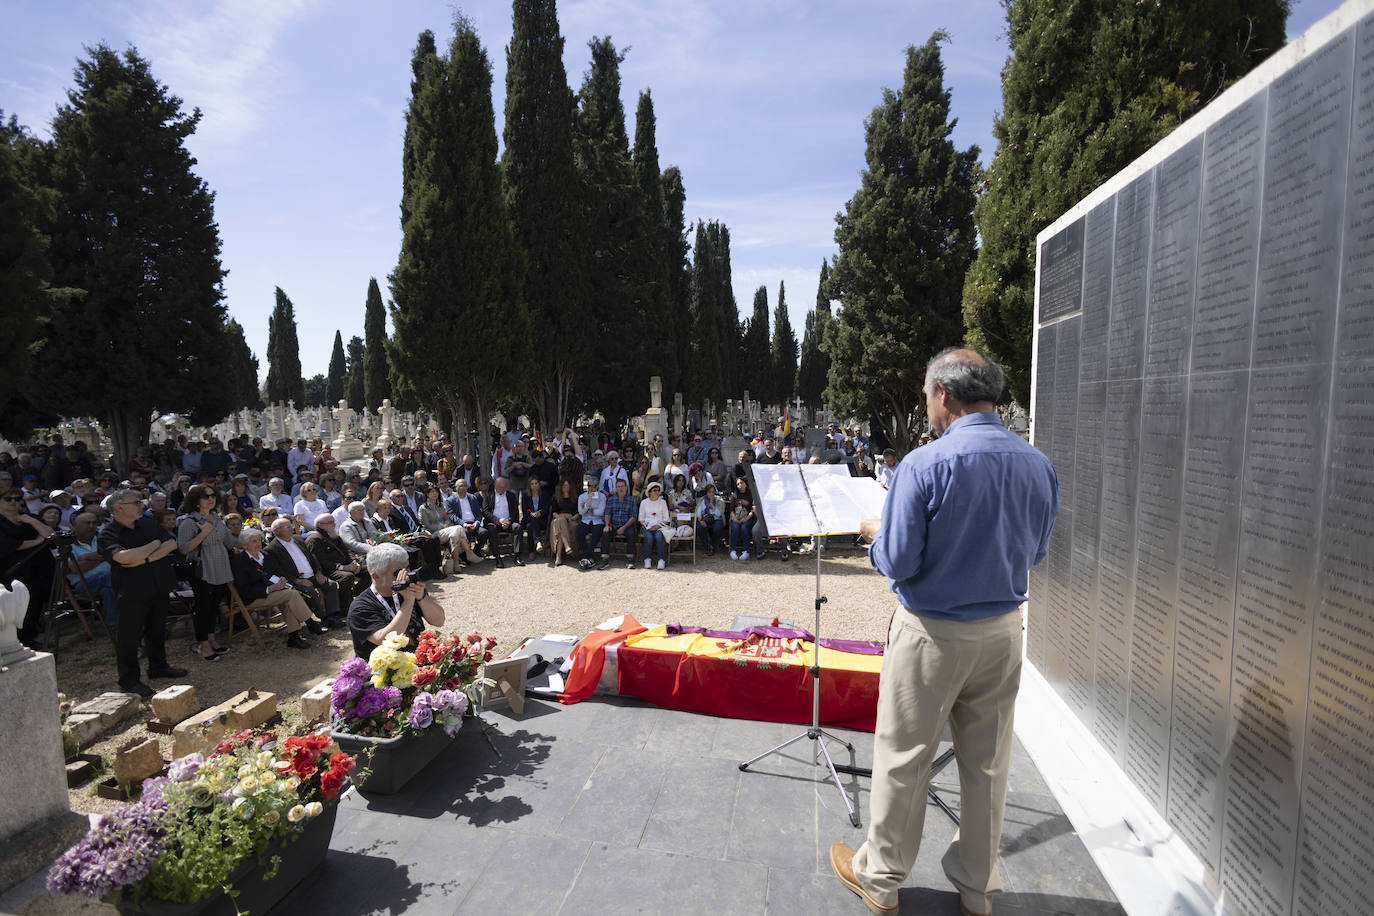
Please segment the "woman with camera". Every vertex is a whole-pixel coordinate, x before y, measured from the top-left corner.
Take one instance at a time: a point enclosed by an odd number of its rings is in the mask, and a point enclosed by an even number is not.
[[[23,494],[19,488],[11,487],[0,492],[0,571],[6,584],[15,579],[23,582],[29,591],[30,599],[23,623],[19,630],[19,638],[26,646],[32,646],[42,626],[42,616],[49,599],[54,573],[54,559],[51,551],[44,547],[45,541],[54,534],[53,529],[35,517],[21,512]]]

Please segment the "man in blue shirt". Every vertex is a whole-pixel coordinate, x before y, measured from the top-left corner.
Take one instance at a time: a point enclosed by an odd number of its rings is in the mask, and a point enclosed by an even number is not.
[[[951,348],[928,364],[923,394],[931,427],[941,438],[906,455],[893,475],[881,520],[865,520],[862,534],[871,539],[870,562],[888,578],[900,604],[891,623],[880,680],[869,827],[866,840],[857,852],[842,842],[831,847],[831,864],[840,880],[878,914],[897,913],[898,889],[914,865],[921,838],[931,763],[948,720],[959,765],[961,792],[961,829],[943,859],[944,872],[960,893],[964,915],[987,914],[1002,886],[996,869],[1012,740],[1012,721],[1021,668],[1021,606],[1026,598],[1029,567],[1043,561],[1059,505],[1058,481],[1049,459],[1001,425],[994,408],[1004,386],[1001,367],[972,350]]]
[[[579,567],[584,571],[591,568],[600,560],[602,570],[608,565],[603,556],[601,544],[606,508],[606,495],[598,489],[598,476],[588,475],[586,479],[586,492],[580,495],[578,501],[578,514],[581,520],[577,532],[580,556]]]

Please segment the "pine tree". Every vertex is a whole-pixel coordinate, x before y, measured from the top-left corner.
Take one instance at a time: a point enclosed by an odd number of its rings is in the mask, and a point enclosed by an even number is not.
[[[1144,5],[1127,0],[1079,0],[1071,3],[1021,0],[1005,4],[1011,52],[1003,69],[1003,106],[993,123],[997,146],[976,211],[981,248],[967,278],[962,305],[969,344],[985,350],[1005,366],[1009,394],[1025,407],[1029,398],[1036,234],[1110,176],[1116,173],[1285,43],[1288,0],[1182,0]]]
[[[677,373],[675,385],[668,388],[666,379],[664,391],[686,390],[691,355],[691,268],[688,257],[687,228],[685,222],[685,191],[680,171],[676,166],[670,166],[661,176],[664,204],[665,253],[664,258],[667,285],[664,306],[665,320],[671,323]]]
[[[491,91],[491,66],[471,22],[458,17],[447,56],[437,55],[432,33],[422,33],[412,62],[412,89],[406,124],[402,251],[391,278],[393,336],[391,351],[399,386],[413,391],[423,405],[443,406],[460,415],[469,403],[478,419],[488,416],[501,400],[515,395],[525,376],[530,345],[529,317],[519,290],[524,269],[502,193]],[[486,436],[480,436],[474,446],[478,466],[486,466]]]
[[[798,342],[790,322],[785,296],[785,284],[780,281],[779,294],[775,312],[770,364],[771,368],[769,392],[773,403],[783,408],[793,398],[798,360]]]
[[[360,412],[366,410],[365,385],[365,346],[362,338],[356,335],[351,337],[347,348],[348,362],[346,397],[350,408]]]
[[[154,412],[179,411],[213,423],[229,413],[233,399],[222,379],[227,367],[220,240],[213,213],[214,195],[192,169],[195,162],[184,144],[199,122],[200,111],[183,112],[180,100],[154,78],[148,63],[132,48],[119,55],[101,43],[76,64],[75,85],[53,119],[51,152],[46,163],[62,202],[50,235],[54,285],[87,290],[53,311],[52,327],[81,330],[62,339],[50,338],[32,385],[53,408],[68,415],[98,416],[110,425],[117,465],[123,466],[148,437]],[[141,358],[152,340],[157,341],[156,358]]]
[[[766,399],[771,388],[773,368],[770,350],[770,321],[767,289],[761,285],[755,292],[752,315],[744,324],[739,360],[740,391],[749,391],[751,398]]]
[[[822,407],[830,362],[821,345],[831,316],[829,286],[829,264],[823,259],[818,282],[816,307],[807,314],[797,376],[797,394],[808,407],[815,409]]]
[[[513,33],[507,49],[506,102],[502,167],[511,221],[525,263],[524,290],[532,328],[531,350],[541,361],[533,385],[541,430],[551,431],[571,420],[572,391],[592,359],[596,341],[589,327],[591,306],[586,289],[586,273],[581,246],[581,191],[573,157],[574,101],[563,62],[563,47],[554,0],[513,0]]]
[[[269,319],[268,370],[266,381],[267,402],[285,404],[290,401],[298,407],[305,405],[304,382],[302,378],[299,348],[293,304],[281,288],[277,287],[275,291],[275,306]]]
[[[974,253],[973,209],[978,149],[957,150],[949,138],[953,128],[939,46],[947,37],[936,31],[922,48],[908,47],[901,92],[884,89],[882,101],[866,121],[866,164],[859,189],[838,217],[835,238],[839,251],[828,280],[843,309],[826,330],[823,347],[832,360],[824,398],[838,416],[876,417],[900,451],[912,448],[924,421],[922,390],[925,364],[937,351],[961,339],[960,300],[964,277]]]
[[[681,219],[676,230],[670,227],[665,207],[665,191],[656,144],[656,120],[650,91],[646,89],[640,95],[636,111],[634,145],[632,155],[634,180],[638,206],[639,240],[636,254],[637,268],[635,281],[648,318],[648,349],[652,358],[644,360],[649,372],[660,376],[664,391],[676,391],[680,374],[677,336],[680,317],[673,313],[671,299],[674,241],[680,235]],[[642,399],[648,383],[647,377],[637,389]]]
[[[336,334],[328,368],[326,397],[328,406],[336,406],[340,400],[345,397],[347,382],[347,366],[341,331],[336,330]]]
[[[365,304],[364,327],[364,369],[363,373],[366,410],[373,414],[384,400],[391,397],[386,347],[387,339],[385,318],[386,312],[376,278],[370,277]]]

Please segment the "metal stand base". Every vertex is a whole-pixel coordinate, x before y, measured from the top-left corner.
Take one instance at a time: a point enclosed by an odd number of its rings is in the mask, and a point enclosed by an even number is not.
[[[950,819],[957,827],[960,822],[959,817],[932,787],[928,787],[927,792],[930,798]],[[932,762],[929,777],[933,779],[940,772],[955,758],[955,752],[953,748],[947,750]],[[840,764],[835,766],[838,771],[843,773],[871,778],[872,772],[870,768],[863,768]]]
[[[827,598],[820,593],[820,546],[819,537],[813,535],[813,547],[816,557],[815,628],[813,632],[813,651],[814,663],[809,669],[813,682],[813,717],[811,726],[804,732],[763,753],[740,764],[739,769],[744,772],[754,763],[803,739],[814,741],[816,749],[813,753],[813,762],[819,765],[819,758],[823,755],[833,781],[843,800],[852,825],[859,828],[860,820],[855,806],[841,783],[839,773],[842,769],[849,773],[853,769],[835,764],[825,744],[826,737],[838,742],[852,754],[854,750],[852,744],[820,728],[819,717],[819,685],[820,613],[821,605],[827,602]]]

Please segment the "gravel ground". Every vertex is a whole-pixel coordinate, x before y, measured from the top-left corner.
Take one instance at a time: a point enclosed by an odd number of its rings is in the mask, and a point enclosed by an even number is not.
[[[723,553],[709,558],[699,551],[696,564],[676,554],[665,571],[626,568],[622,558],[606,570],[580,571],[575,564],[553,568],[546,562],[530,562],[521,570],[508,561],[499,571],[489,559],[442,583],[430,583],[446,610],[445,632],[479,631],[498,640],[497,657],[514,649],[523,638],[553,633],[582,636],[604,619],[629,612],[646,625],[675,622],[726,628],[737,614],[777,616],[809,629],[814,621],[815,555],[797,555],[782,563],[774,550],[764,560],[732,561]],[[174,622],[167,642],[169,661],[189,671],[179,682],[193,684],[202,707],[215,705],[250,687],[276,693],[288,728],[300,724],[298,695],[331,674],[352,651],[346,630],[311,637],[312,648],[307,653],[283,647],[280,635],[264,636],[266,651],[259,650],[248,636],[236,637],[230,652],[218,663],[206,664],[190,653],[190,619]],[[882,641],[895,604],[883,578],[873,571],[860,551],[846,547],[824,554],[820,587],[828,599],[822,610],[822,636]],[[115,688],[111,645],[101,637],[90,643],[67,633],[56,661],[59,690],[76,703]],[[111,758],[115,750],[130,739],[146,737],[151,710],[145,703],[137,717],[84,750]],[[115,804],[95,795],[94,780],[69,791],[73,811],[106,811]],[[165,758],[170,756],[171,736],[161,736]]]

